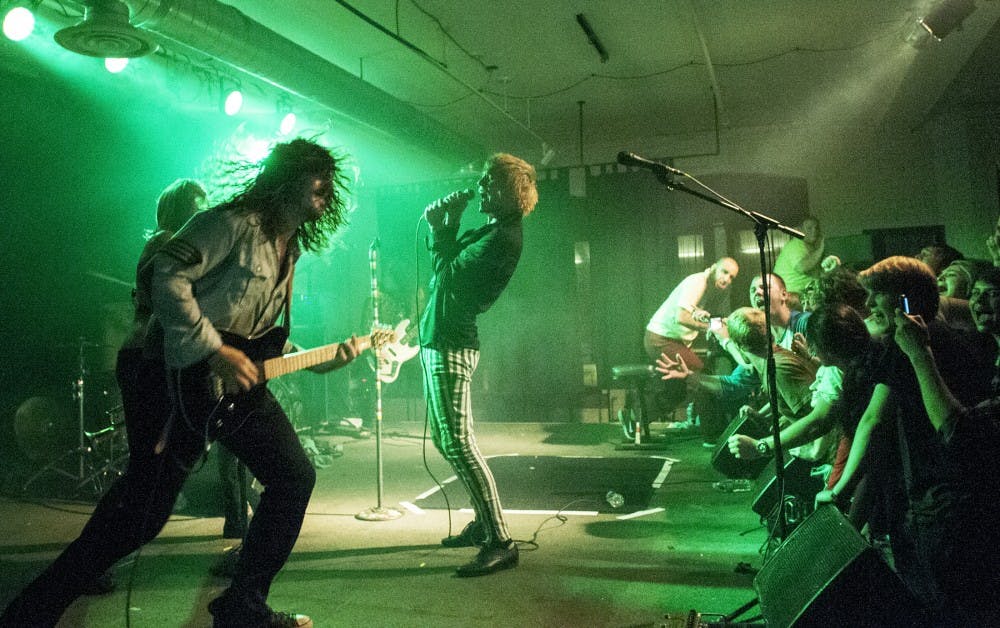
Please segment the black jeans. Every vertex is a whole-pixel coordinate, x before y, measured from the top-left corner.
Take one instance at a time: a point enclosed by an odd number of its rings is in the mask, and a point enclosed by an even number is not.
[[[217,443],[217,464],[220,482],[222,509],[224,517],[223,537],[230,539],[241,539],[246,536],[249,519],[247,509],[248,503],[255,513],[259,505],[259,498],[252,486],[253,479],[244,466],[237,460],[236,456],[221,443]]]
[[[189,472],[206,450],[205,431],[183,420],[173,419],[162,453],[155,450],[170,416],[171,402],[165,384],[168,377],[162,364],[144,359],[138,350],[121,350],[116,371],[122,392],[131,456],[125,473],[102,498],[78,538],[13,601],[0,619],[0,625],[54,625],[69,605],[80,595],[81,590],[115,563],[155,537],[164,526]],[[287,559],[297,539],[315,480],[315,472],[282,408],[263,385],[239,399],[220,439],[265,487],[258,510],[252,519],[231,586],[219,600],[227,616],[245,617],[248,621],[265,616],[268,610],[265,602],[271,582]]]

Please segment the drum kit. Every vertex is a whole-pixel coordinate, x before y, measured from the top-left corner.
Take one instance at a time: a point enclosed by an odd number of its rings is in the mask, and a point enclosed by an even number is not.
[[[24,493],[44,482],[47,488],[52,479],[59,479],[59,491],[74,497],[90,496],[98,499],[124,471],[128,458],[128,447],[121,404],[108,403],[117,393],[93,382],[87,367],[87,350],[104,347],[81,337],[72,345],[77,354],[77,370],[71,383],[71,395],[76,417],[70,417],[67,406],[59,397],[39,396],[31,397],[19,405],[13,417],[14,434],[17,446],[33,465],[42,464],[20,487]],[[105,409],[93,417],[90,406],[103,397]]]

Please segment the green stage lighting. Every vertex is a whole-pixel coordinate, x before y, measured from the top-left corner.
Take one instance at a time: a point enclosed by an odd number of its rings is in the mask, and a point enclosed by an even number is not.
[[[243,104],[243,93],[238,89],[234,89],[227,94],[224,103],[224,111],[227,116],[234,116],[241,111]]]
[[[106,58],[104,62],[106,70],[110,73],[115,74],[119,73],[125,69],[129,62],[129,58]]]
[[[5,16],[3,22],[3,32],[11,41],[21,41],[30,36],[33,31],[35,23],[35,19],[33,14],[29,9],[19,6],[11,9]]]
[[[297,120],[296,114],[293,112],[288,112],[282,119],[279,126],[279,133],[284,136],[287,136],[291,134],[296,124]]]

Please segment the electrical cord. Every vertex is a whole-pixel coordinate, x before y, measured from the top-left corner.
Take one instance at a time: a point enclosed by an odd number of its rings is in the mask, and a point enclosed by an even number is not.
[[[424,423],[421,447],[422,463],[426,473],[432,480],[445,500],[448,524],[448,531],[446,536],[452,536],[452,515],[450,501],[443,485],[437,478],[430,468],[427,456],[427,444],[429,428],[430,408],[429,393],[426,380],[427,366],[424,358],[422,333],[420,323],[420,265],[419,261],[420,255],[419,245],[420,241],[420,228],[421,222],[426,222],[425,214],[421,213],[416,225],[414,235],[414,266],[416,273],[413,296],[414,309],[416,313],[417,337],[422,374],[422,385],[424,389],[425,404],[424,409]]]

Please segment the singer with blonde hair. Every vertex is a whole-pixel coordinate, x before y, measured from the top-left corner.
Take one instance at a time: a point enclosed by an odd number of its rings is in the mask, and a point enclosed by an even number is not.
[[[431,231],[431,254],[434,273],[430,283],[430,296],[420,322],[421,357],[424,375],[424,387],[433,442],[452,467],[471,498],[476,517],[459,534],[446,536],[441,543],[447,547],[481,546],[475,560],[458,568],[457,576],[483,576],[518,564],[518,549],[507,528],[494,478],[478,447],[472,429],[471,380],[479,360],[479,341],[476,318],[492,306],[512,277],[522,252],[522,219],[534,210],[538,200],[535,170],[530,164],[509,154],[496,154],[488,159],[478,183],[481,213],[487,216],[486,224],[457,235],[461,216],[473,194],[470,190],[455,192],[426,206],[424,214]]]

